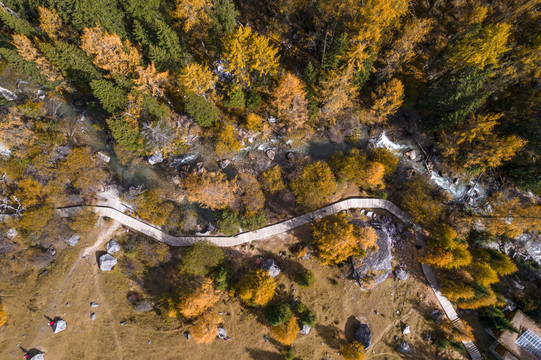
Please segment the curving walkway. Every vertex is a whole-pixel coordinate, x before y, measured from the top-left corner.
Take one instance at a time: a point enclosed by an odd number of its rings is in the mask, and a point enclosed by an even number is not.
[[[425,245],[425,238],[421,227],[417,224],[412,223],[411,217],[405,212],[393,203],[387,200],[368,198],[348,198],[303,215],[298,216],[282,222],[266,226],[260,229],[231,236],[175,236],[165,233],[159,228],[129,216],[113,208],[105,206],[83,206],[58,209],[61,214],[67,217],[75,215],[84,208],[92,208],[98,215],[109,217],[130,228],[171,246],[188,246],[198,241],[209,241],[221,247],[229,247],[253,241],[262,240],[286,232],[314,221],[352,208],[384,209],[403,222],[413,227],[419,245]],[[422,269],[425,276],[444,312],[457,329],[464,329],[463,325],[450,301],[441,293],[439,283],[433,270],[429,265],[421,264]],[[473,360],[482,360],[482,356],[473,342],[463,341],[464,345]]]

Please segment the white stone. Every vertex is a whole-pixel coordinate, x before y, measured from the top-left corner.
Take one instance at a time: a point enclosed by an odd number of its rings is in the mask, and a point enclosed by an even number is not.
[[[106,249],[108,254],[112,254],[120,250],[120,245],[113,239],[109,241],[107,245],[107,249]]]
[[[58,333],[65,330],[66,328],[66,322],[63,320],[58,320],[52,325],[52,329],[54,333]]]
[[[109,271],[113,269],[117,262],[117,259],[112,256],[109,254],[105,254],[101,256],[100,257],[98,261],[99,263],[99,267],[101,271]]]

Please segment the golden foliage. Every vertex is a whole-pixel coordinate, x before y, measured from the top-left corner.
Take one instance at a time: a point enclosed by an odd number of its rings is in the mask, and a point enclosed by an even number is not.
[[[180,86],[183,92],[192,92],[198,95],[202,96],[213,91],[218,78],[209,68],[194,62],[189,64],[181,70],[178,80],[179,80]]]
[[[217,334],[218,326],[220,323],[220,318],[215,314],[208,312],[206,312],[199,318],[194,321],[193,326],[192,333],[196,343],[200,344],[204,344],[212,342],[212,340],[216,338]]]
[[[193,172],[186,177],[184,181],[188,200],[192,202],[198,202],[204,207],[212,209],[222,209],[232,204],[235,200],[234,193],[237,188],[233,181],[229,181],[224,173],[220,172],[210,172],[204,171],[201,173]]]
[[[401,201],[401,208],[405,211],[416,221],[426,225],[435,224],[439,222],[439,219],[443,212],[444,206],[441,201],[433,196],[433,187],[424,179],[420,176],[416,176],[409,182],[405,186]]]
[[[372,227],[368,226],[369,227],[362,227],[358,229],[358,233],[360,245],[362,249],[366,250],[370,250],[377,251],[378,247],[377,243],[378,237],[376,230]]]
[[[145,68],[141,66],[136,66],[135,70],[138,76],[139,77],[133,80],[137,90],[146,93],[151,94],[154,96],[157,94],[163,97],[163,91],[161,87],[168,79],[169,75],[168,71],[160,73],[156,71],[154,61]]]
[[[237,29],[223,39],[223,43],[224,49],[223,56],[227,63],[227,70],[231,72],[235,77],[236,81],[245,86],[251,86],[251,76],[256,74],[259,76],[271,75],[276,74],[278,67],[278,50],[271,45],[268,37],[252,32],[252,28],[239,26]]]
[[[24,35],[18,34],[13,34],[13,44],[15,47],[18,54],[26,60],[29,61],[35,62],[43,75],[51,82],[61,82],[59,89],[67,88],[64,78],[58,69],[57,69],[39,52],[30,39]]]
[[[342,355],[344,359],[345,360],[364,360],[366,357],[364,350],[364,346],[358,342],[357,341],[353,341],[353,342],[346,344],[342,349]]]
[[[494,305],[498,303],[498,299],[492,288],[488,287],[489,288],[483,288],[481,293],[477,294],[474,298],[465,300],[458,301],[459,308],[466,309],[470,309],[474,310],[482,307]]]
[[[217,135],[217,140],[215,153],[220,157],[230,156],[236,153],[241,149],[242,145],[238,140],[235,133],[235,126],[230,124],[223,126]]]
[[[329,74],[321,87],[320,99],[323,104],[321,111],[324,116],[332,123],[336,121],[335,117],[347,110],[353,107],[356,94],[357,88],[353,83],[353,79],[354,73],[352,67],[346,67],[345,69],[336,71]]]
[[[239,298],[247,305],[265,306],[273,297],[276,286],[275,280],[265,271],[261,269],[257,269],[254,273],[244,275],[236,286],[236,292]]]
[[[81,49],[89,56],[94,56],[93,62],[97,67],[110,72],[114,75],[121,75],[126,76],[137,72],[137,67],[139,67],[141,62],[141,55],[136,48],[132,46],[128,40],[122,41],[118,35],[114,34],[110,34],[98,27],[86,28],[85,27],[81,41]]]
[[[51,39],[56,40],[60,37],[64,37],[66,35],[63,26],[61,17],[58,14],[55,9],[48,9],[44,7],[38,6],[40,26],[41,30],[45,32]]]
[[[297,318],[293,316],[286,323],[276,326],[272,326],[272,332],[275,339],[279,342],[284,345],[289,346],[293,343],[297,336],[300,330],[298,323]]]
[[[253,214],[257,212],[262,209],[265,203],[265,198],[258,181],[254,175],[247,173],[241,173],[239,177],[239,186],[242,192],[241,198],[241,202],[247,214]]]
[[[291,188],[300,207],[310,210],[317,208],[325,201],[327,201],[334,192],[336,187],[334,176],[329,166],[324,161],[319,161],[304,167],[300,175],[291,182]]]
[[[498,282],[499,280],[497,273],[491,268],[489,264],[476,261],[470,265],[471,273],[476,281],[486,287],[490,286],[490,285]]]
[[[46,194],[44,187],[41,183],[35,180],[28,178],[24,178],[18,182],[17,186],[18,188],[15,194],[22,202],[26,208],[31,207],[40,203],[43,198]]]
[[[274,194],[285,189],[286,186],[283,180],[283,172],[280,166],[277,165],[269,169],[262,174],[261,179],[261,183],[263,190],[271,194]]]
[[[489,205],[492,210],[491,213],[481,219],[486,227],[486,230],[496,236],[506,235],[512,238],[516,238],[526,232],[536,232],[541,231],[541,206],[537,204],[533,199],[529,199],[523,202],[516,196],[511,196],[500,192],[493,195],[489,200]]]
[[[397,169],[399,162],[399,158],[394,153],[389,150],[385,148],[377,148],[371,151],[371,155],[373,160],[384,165],[385,171],[385,175],[391,175],[395,173]]]
[[[219,300],[220,296],[220,292],[215,289],[211,279],[206,278],[199,284],[198,284],[193,288],[185,292],[180,296],[178,304],[178,309],[181,314],[188,319],[192,319],[197,317],[202,314]]]
[[[142,218],[158,226],[162,226],[166,224],[168,218],[174,208],[173,203],[167,201],[165,194],[157,188],[156,188],[146,191],[135,199],[135,203],[137,210],[137,214]]]
[[[2,304],[0,304],[0,328],[5,324],[7,320],[7,316],[5,310],[5,306]]]
[[[457,281],[444,279],[442,282],[441,290],[444,295],[454,302],[461,299],[471,299],[475,297],[475,291],[472,286],[460,281]]]
[[[383,188],[384,184],[383,180],[385,173],[385,168],[383,164],[376,162],[371,162],[365,172],[364,181],[369,185],[373,187]]]
[[[33,131],[34,129],[33,123],[29,121],[24,121],[21,115],[15,107],[10,107],[8,113],[4,115],[2,121],[0,121],[0,141],[4,146],[8,148],[13,152],[20,152],[24,153],[26,148],[37,140],[36,133]]]
[[[347,214],[340,213],[335,215],[329,216],[316,222],[313,227],[312,232],[316,246],[318,251],[319,257],[325,265],[336,265],[342,263],[352,256],[361,254],[361,239],[359,235],[360,229],[352,224],[347,220]],[[374,235],[367,230],[363,234],[367,245],[371,245],[374,240],[370,238]]]
[[[200,23],[208,23],[210,20],[207,14],[207,10],[212,6],[209,0],[176,0],[176,9],[172,12],[173,17],[179,19],[183,21],[183,29],[185,32],[189,32]]]
[[[307,119],[308,114],[307,107],[306,91],[304,85],[298,77],[288,72],[280,80],[272,95],[273,99],[271,105],[276,110],[278,118],[284,120],[287,126],[294,127],[301,127]]]
[[[498,125],[498,120],[503,114],[489,114],[487,115],[478,115],[466,124],[462,129],[450,134],[446,137],[442,146],[442,153],[445,159],[452,163],[454,167],[458,168],[477,169],[477,171],[484,171],[488,168],[494,168],[499,166],[504,162],[509,160],[526,145],[527,142],[515,135],[500,137],[493,133],[493,129]]]
[[[382,83],[372,94],[373,104],[369,112],[370,116],[368,117],[371,122],[380,123],[386,123],[388,117],[393,114],[399,109],[403,102],[404,91],[404,87],[401,81],[397,79],[393,79],[386,83]]]
[[[451,47],[450,52],[451,56],[448,62],[449,65],[456,68],[462,68],[466,66],[473,66],[482,70],[488,65],[496,65],[501,55],[509,50],[507,46],[507,40],[511,33],[511,25],[503,22],[498,24],[488,24],[474,31],[469,33]]]

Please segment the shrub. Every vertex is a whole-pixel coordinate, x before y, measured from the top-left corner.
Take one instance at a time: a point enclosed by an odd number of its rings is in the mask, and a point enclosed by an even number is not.
[[[265,311],[265,317],[272,325],[276,326],[285,323],[293,315],[291,309],[289,305],[284,303],[273,304],[268,306]]]
[[[365,358],[365,354],[363,345],[356,341],[352,341],[354,342],[348,344],[344,346],[342,350],[342,354],[345,360],[364,360]]]
[[[312,286],[314,282],[314,276],[313,272],[312,272],[308,270],[305,271],[297,274],[295,279],[296,281],[299,285],[300,286],[304,288],[308,288]]]
[[[227,99],[226,98],[225,103],[224,105],[229,108],[244,109],[245,107],[245,97],[244,92],[241,87],[237,87],[231,91],[230,92]]]
[[[187,249],[183,257],[183,265],[186,272],[191,275],[206,275],[215,267],[219,265],[223,260],[225,256],[223,250],[216,245],[205,241],[201,241],[194,244]]]
[[[225,292],[227,289],[228,281],[231,275],[231,271],[228,267],[222,266],[221,266],[215,271],[214,276],[215,287],[220,290]]]
[[[276,340],[283,344],[283,345],[290,346],[296,338],[300,330],[298,324],[296,317],[292,317],[285,323],[277,326],[273,326],[272,331],[274,336]]]
[[[197,94],[191,92],[186,95],[185,100],[185,109],[188,114],[200,125],[204,127],[211,127],[218,119],[218,113],[215,107],[204,98],[204,97],[196,95]]]
[[[265,306],[273,297],[276,284],[273,278],[265,271],[260,268],[253,273],[244,275],[236,286],[236,292],[239,297],[246,305],[259,306]]]
[[[238,212],[233,211],[228,209],[221,212],[220,217],[217,222],[218,230],[220,232],[227,236],[231,236],[239,233],[240,227],[240,220]]]

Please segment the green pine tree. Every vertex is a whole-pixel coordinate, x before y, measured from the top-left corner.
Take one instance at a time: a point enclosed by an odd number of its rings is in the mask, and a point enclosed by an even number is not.
[[[112,82],[105,80],[94,80],[90,83],[92,90],[93,94],[98,98],[104,109],[110,113],[115,113],[124,109],[125,109],[128,103],[127,98],[127,94],[123,90],[116,86]]]

